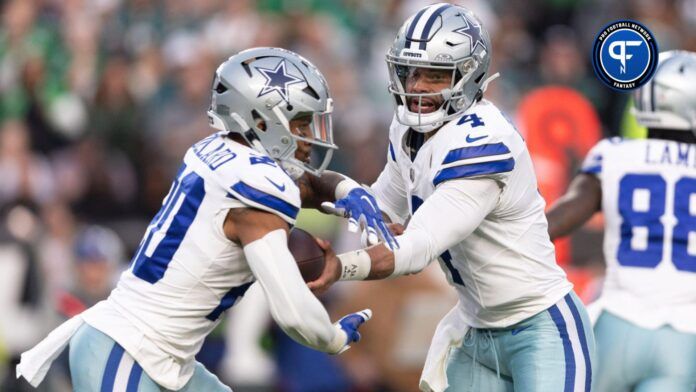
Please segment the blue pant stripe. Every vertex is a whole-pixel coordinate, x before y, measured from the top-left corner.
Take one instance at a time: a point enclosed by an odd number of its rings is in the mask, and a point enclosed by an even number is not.
[[[142,369],[138,363],[134,361],[128,380],[127,385],[126,392],[137,392],[142,373]]]
[[[119,364],[124,353],[124,349],[117,343],[114,343],[113,347],[109,355],[103,375],[101,386],[101,392],[112,392],[113,390],[115,378],[117,373]]]
[[[589,351],[583,323],[578,310],[573,300],[570,295],[566,295],[565,300],[573,316],[577,328],[582,350],[585,364],[586,377],[585,392],[590,392],[590,389],[592,381],[592,372]]]
[[[574,356],[565,321],[560,311],[556,305],[552,305],[548,310],[559,332],[563,344],[565,360],[565,381],[564,392],[573,392],[575,380],[575,365]]]

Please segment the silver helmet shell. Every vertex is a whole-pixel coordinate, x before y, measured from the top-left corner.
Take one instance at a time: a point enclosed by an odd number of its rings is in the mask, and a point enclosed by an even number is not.
[[[331,116],[333,104],[325,78],[312,63],[295,53],[281,48],[253,48],[241,52],[231,57],[217,68],[213,81],[211,105],[207,113],[210,125],[216,129],[240,134],[251,147],[260,152],[268,155],[279,163],[291,177],[297,178],[306,172],[319,176],[328,165],[334,151],[337,147],[333,142]],[[312,144],[312,154],[321,156],[317,165],[297,159],[295,155],[299,141]],[[311,116],[310,126],[312,135],[299,135],[290,130],[290,123],[294,118]]]
[[[633,113],[640,124],[648,128],[680,130],[689,131],[696,133],[696,52],[676,51],[660,52],[657,69],[652,79],[634,93],[634,104]]]
[[[389,67],[390,79],[389,92],[395,97],[397,121],[421,132],[428,132],[439,127],[446,122],[461,114],[480,98],[485,90],[487,74],[490,66],[492,45],[488,32],[474,14],[464,7],[443,3],[439,3],[422,8],[402,25],[393,44],[389,49],[386,58]],[[419,67],[452,71],[452,81],[450,87],[434,93],[406,93],[406,79],[409,73]],[[443,103],[435,112],[421,113],[420,99],[442,95]],[[419,111],[415,112],[409,110],[409,99],[419,99]]]

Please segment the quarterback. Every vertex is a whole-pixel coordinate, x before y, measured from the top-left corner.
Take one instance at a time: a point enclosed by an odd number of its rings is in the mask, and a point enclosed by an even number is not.
[[[591,150],[568,191],[548,212],[549,232],[552,238],[563,236],[580,227],[596,212],[603,211],[605,220],[604,251],[607,268],[602,294],[593,305],[599,314],[594,326],[598,347],[598,362],[595,387],[597,391],[694,391],[696,386],[696,255],[693,235],[696,230],[696,67],[696,52],[671,51],[659,54],[659,63],[653,79],[636,92],[634,99],[634,113],[638,122],[648,128],[648,138],[628,140],[617,138],[602,140]]]
[[[351,195],[337,206],[353,219],[372,225],[372,235],[385,226],[375,200],[353,181],[325,170],[334,149],[331,124],[332,101],[323,75],[309,62],[293,52],[276,48],[255,48],[233,55],[217,69],[212,86],[212,101],[208,115],[212,126],[220,131],[194,144],[188,151],[160,210],[151,222],[129,268],[121,277],[110,297],[58,327],[35,348],[23,354],[16,372],[35,386],[41,382],[54,358],[69,344],[71,377],[75,391],[158,391],[162,389],[182,391],[227,391],[231,390],[194,359],[206,336],[214,329],[224,311],[232,306],[256,280],[262,287],[275,320],[287,334],[300,343],[335,355],[360,338],[357,328],[372,316],[369,310],[351,314],[332,324],[325,309],[305,285],[287,246],[287,233],[302,206],[315,206]],[[322,183],[316,180],[323,171]]]
[[[419,272],[432,261],[437,259],[459,297],[459,303],[440,323],[434,336],[420,383],[422,391],[589,391],[592,382],[594,339],[585,310],[562,269],[555,262],[554,248],[548,237],[543,198],[539,195],[532,163],[523,138],[494,104],[482,98],[488,82],[492,47],[488,33],[474,14],[462,7],[442,3],[424,7],[404,23],[386,57],[391,78],[389,89],[396,102],[395,116],[390,129],[386,166],[372,187],[378,203],[393,223],[407,224],[402,234],[396,237],[399,247],[392,250],[382,244],[329,258],[323,275],[309,286],[314,290],[323,290],[337,280],[380,279]]]

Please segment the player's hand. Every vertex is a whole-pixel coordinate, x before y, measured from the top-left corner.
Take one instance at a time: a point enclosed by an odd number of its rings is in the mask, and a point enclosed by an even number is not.
[[[334,327],[339,329],[346,333],[347,337],[346,343],[341,350],[335,354],[341,354],[350,348],[350,343],[357,342],[361,339],[361,336],[357,329],[372,317],[372,312],[369,308],[364,310],[346,315],[333,325]]]
[[[391,223],[387,224],[388,228],[394,236],[402,235],[405,231],[406,227],[404,225],[397,223]]]
[[[397,223],[387,223],[386,225],[389,230],[392,234],[394,236],[402,235],[405,230],[405,226],[401,224]],[[366,230],[361,231],[360,241],[361,247],[366,248],[372,245],[368,239],[368,234]]]
[[[325,264],[324,269],[319,278],[311,282],[307,283],[309,289],[316,294],[322,294],[334,283],[340,279],[341,273],[341,261],[338,259],[329,242],[319,238],[315,238],[317,244],[321,247],[324,252],[325,258]]]
[[[382,213],[378,206],[376,199],[362,187],[358,187],[353,189],[343,198],[336,201],[335,203],[327,202],[322,203],[322,208],[326,211],[335,215],[342,216],[348,218],[349,223],[348,228],[350,232],[357,232],[360,228],[367,232],[367,236],[368,244],[378,244],[380,236],[383,239],[388,247],[393,250],[399,247],[398,243],[388,228],[382,217]]]

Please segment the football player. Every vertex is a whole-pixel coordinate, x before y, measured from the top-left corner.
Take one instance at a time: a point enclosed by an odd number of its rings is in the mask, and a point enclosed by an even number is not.
[[[212,103],[208,113],[211,125],[220,131],[194,144],[188,151],[161,208],[151,222],[128,270],[124,272],[110,297],[60,326],[35,348],[24,354],[16,372],[35,386],[40,383],[52,361],[69,342],[73,389],[80,391],[158,391],[162,389],[182,391],[227,391],[231,390],[194,359],[206,335],[214,329],[224,311],[234,305],[254,281],[258,281],[266,295],[272,315],[281,328],[296,341],[320,351],[337,355],[359,339],[358,327],[370,318],[370,310],[353,313],[332,324],[325,309],[307,288],[287,247],[287,234],[302,206],[315,206],[349,196],[354,202],[337,205],[354,219],[373,226],[372,235],[385,226],[375,200],[353,181],[325,170],[334,149],[331,122],[332,102],[324,77],[309,61],[290,51],[276,48],[255,48],[233,55],[217,69],[212,86]],[[323,173],[321,184],[314,177]]]
[[[597,391],[693,391],[696,386],[696,241],[696,118],[696,52],[670,51],[659,54],[659,63],[653,79],[637,91],[634,98],[634,113],[639,123],[648,128],[648,139],[625,139],[615,138],[602,140],[591,150],[567,192],[548,212],[549,232],[552,239],[566,235],[583,225],[595,212],[603,211],[605,220],[604,251],[607,268],[602,294],[592,307],[597,306],[599,315],[594,327],[598,348],[598,362],[595,387]]]
[[[389,90],[396,102],[395,116],[390,129],[386,166],[372,187],[378,203],[393,222],[409,224],[397,239],[399,247],[392,250],[383,244],[329,258],[321,278],[309,284],[313,290],[324,290],[336,280],[378,279],[416,273],[436,258],[459,296],[459,304],[441,321],[433,339],[420,385],[424,391],[590,391],[594,341],[587,314],[563,271],[555,262],[554,248],[548,237],[543,198],[539,195],[532,163],[524,140],[498,108],[482,97],[488,82],[492,48],[488,32],[475,15],[463,7],[441,3],[424,7],[403,24],[386,56],[391,80]]]

